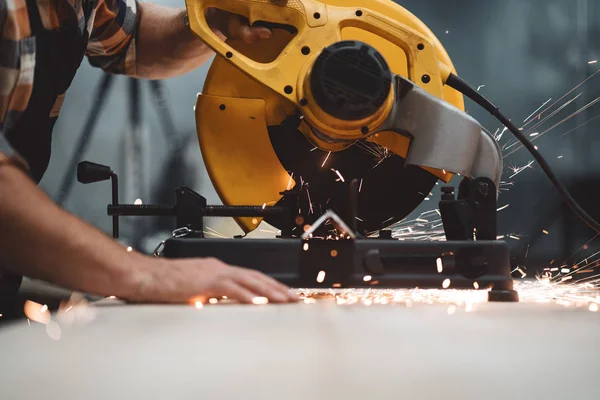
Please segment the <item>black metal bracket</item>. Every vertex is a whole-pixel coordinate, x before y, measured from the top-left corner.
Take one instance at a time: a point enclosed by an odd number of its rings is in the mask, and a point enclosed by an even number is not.
[[[455,198],[454,187],[443,187],[441,200],[439,206],[445,233],[447,240],[497,240],[497,227],[496,214],[497,210],[496,193],[496,186],[489,178],[468,179],[464,178],[459,187],[458,198]]]
[[[284,206],[230,206],[208,205],[205,198],[188,187],[181,187],[176,190],[176,201],[174,205],[151,205],[119,204],[118,195],[118,176],[107,166],[84,161],[78,165],[78,181],[82,183],[91,183],[111,179],[112,183],[112,203],[107,208],[107,214],[113,218],[113,238],[119,238],[119,217],[126,216],[172,216],[176,218],[177,228],[187,227],[194,232],[200,232],[189,236],[203,237],[203,217],[264,217],[276,215],[282,215],[287,221],[289,216],[295,213],[295,208],[290,208],[291,204]],[[291,237],[291,228],[286,231]]]

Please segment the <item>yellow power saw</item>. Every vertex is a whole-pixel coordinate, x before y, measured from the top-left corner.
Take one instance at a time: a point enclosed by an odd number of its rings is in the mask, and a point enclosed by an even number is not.
[[[211,66],[195,108],[199,142],[209,176],[222,201],[229,205],[272,205],[281,202],[285,191],[300,186],[305,190],[298,203],[303,223],[310,224],[327,210],[341,211],[347,196],[346,184],[355,179],[359,181],[357,228],[362,234],[377,231],[404,218],[426,198],[438,180],[448,182],[454,174],[489,178],[497,187],[502,169],[502,156],[496,141],[465,113],[462,94],[445,84],[455,67],[437,38],[420,20],[401,6],[386,0],[288,0],[187,0],[190,28],[218,54]],[[214,7],[244,16],[250,24],[261,24],[274,28],[272,38],[258,45],[247,44],[240,40],[223,41],[206,25],[205,12]],[[238,218],[237,222],[246,233],[255,229],[260,218]],[[276,227],[282,225],[274,218],[266,219]]]

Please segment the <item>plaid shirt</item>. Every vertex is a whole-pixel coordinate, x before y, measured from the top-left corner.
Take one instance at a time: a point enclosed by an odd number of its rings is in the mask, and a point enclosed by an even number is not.
[[[90,0],[0,0],[0,153],[10,157],[14,155],[3,132],[9,132],[27,106],[32,90],[35,66],[35,39],[32,35],[26,1],[36,2],[44,28],[55,31],[63,27],[76,25],[82,34],[85,30],[84,3]],[[90,64],[111,73],[131,75],[135,74],[135,37],[138,15],[138,5],[136,0],[98,0],[95,8],[88,22],[89,41],[85,52]],[[57,116],[65,94],[59,96],[50,116]]]

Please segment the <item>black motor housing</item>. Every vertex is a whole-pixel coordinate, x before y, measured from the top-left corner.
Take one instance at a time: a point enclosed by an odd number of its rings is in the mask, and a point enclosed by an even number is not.
[[[325,48],[317,58],[312,68],[310,76],[310,87],[314,100],[324,111],[336,118],[343,120],[359,120],[369,117],[377,112],[388,98],[391,87],[392,74],[383,56],[374,47],[359,41],[341,41]]]

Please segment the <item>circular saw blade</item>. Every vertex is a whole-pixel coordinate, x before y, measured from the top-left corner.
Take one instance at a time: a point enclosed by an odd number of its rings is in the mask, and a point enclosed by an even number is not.
[[[329,209],[344,213],[348,197],[350,180],[357,179],[360,183],[357,226],[360,233],[369,233],[389,226],[405,218],[428,196],[438,178],[421,167],[406,166],[404,158],[368,141],[359,141],[343,151],[330,153],[314,147],[300,130],[309,128],[303,123],[299,129],[290,129],[281,124],[290,116],[295,115],[296,109],[289,101],[236,68],[224,58],[216,57],[209,70],[201,96],[208,96],[210,101],[198,101],[196,108],[198,135],[203,156],[211,181],[224,204],[274,205],[282,200],[282,192],[293,187],[302,189],[298,206],[305,223],[309,224]],[[454,69],[448,56],[441,44],[423,23],[403,8],[392,2],[359,0],[350,4],[336,0],[326,0],[328,4],[371,8],[399,21],[429,37],[437,48],[439,60]],[[347,28],[342,31],[342,40],[360,40],[376,48],[386,59],[393,73],[407,76],[407,59],[402,49],[374,34],[355,28]],[[260,44],[247,44],[240,41],[228,41],[234,49],[256,61],[272,62],[294,36],[276,28],[271,39]],[[216,108],[220,102],[225,107],[228,99],[245,99],[254,105],[251,116],[240,101],[236,107],[226,108],[226,117]],[[444,93],[444,99],[460,109],[464,108],[463,97],[448,87]],[[257,227],[259,220],[238,218],[237,222],[246,233]],[[257,107],[256,100],[264,100],[264,116],[260,116],[265,126],[258,126],[256,118]],[[265,221],[279,229],[283,223],[274,217]],[[249,174],[258,164],[263,175]]]
[[[350,147],[340,152],[327,152],[316,148],[308,142],[301,131],[288,129],[283,125],[269,127],[269,136],[276,153],[285,169],[292,172],[295,183],[302,189],[298,205],[305,224],[311,224],[327,210],[332,210],[344,217],[348,212],[349,182],[357,179],[359,187],[356,225],[358,232],[364,235],[384,228],[403,219],[418,206],[434,187],[438,178],[420,167],[412,166],[405,166],[405,159],[373,143],[366,141],[359,141]],[[266,221],[277,226],[279,222],[272,217]]]

